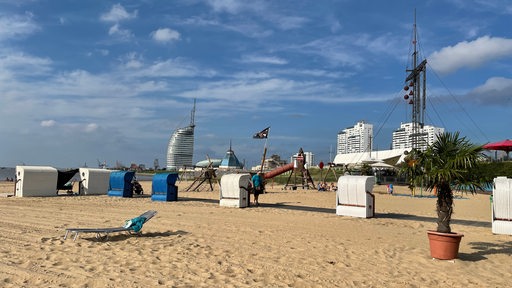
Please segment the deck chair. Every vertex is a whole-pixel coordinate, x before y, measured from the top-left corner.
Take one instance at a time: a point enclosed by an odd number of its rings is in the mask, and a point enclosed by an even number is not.
[[[143,224],[144,224],[157,214],[157,211],[149,210],[137,217],[126,221],[125,225],[120,227],[108,228],[67,228],[64,238],[66,240],[69,233],[74,233],[73,241],[75,241],[79,234],[80,233],[96,233],[96,238],[102,240],[108,240],[109,234],[119,232],[126,232],[132,235],[140,235]]]

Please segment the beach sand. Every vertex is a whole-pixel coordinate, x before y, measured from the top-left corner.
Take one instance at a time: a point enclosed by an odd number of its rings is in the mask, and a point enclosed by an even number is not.
[[[282,186],[266,186],[269,192],[260,196],[260,206],[241,209],[220,207],[218,186],[211,192],[184,192],[191,182],[179,182],[179,202],[154,202],[146,195],[130,198],[121,198],[105,196],[65,196],[41,198],[5,197],[13,191],[12,183],[0,182],[0,227],[0,287],[296,287],[510,287],[512,283],[512,237],[507,235],[493,235],[491,231],[490,195],[464,195],[455,200],[452,230],[464,234],[457,259],[453,261],[433,260],[430,256],[426,231],[436,227],[435,197],[411,197],[407,188],[395,186],[395,196],[387,195],[385,186],[375,186],[376,204],[376,218],[367,219],[337,216],[335,212],[335,192],[321,192],[310,190],[282,190]],[[64,240],[65,229],[71,227],[116,227],[150,209],[159,211],[157,215],[144,225],[142,237],[116,234],[106,242],[97,241],[92,234],[83,234],[75,241],[71,238]],[[141,182],[147,195],[151,191],[151,182]]]

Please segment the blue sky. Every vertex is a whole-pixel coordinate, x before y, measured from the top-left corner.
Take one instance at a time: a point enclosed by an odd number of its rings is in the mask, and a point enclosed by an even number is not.
[[[254,133],[271,126],[268,142],[268,155],[275,154],[287,159],[301,148],[314,153],[317,162],[334,158],[337,132],[362,120],[374,124],[374,148],[389,149],[392,133],[401,123],[410,121],[410,107],[403,99],[403,86],[410,60],[414,13],[416,9],[420,56],[428,61],[427,124],[444,127],[449,131],[459,131],[474,142],[482,144],[512,138],[512,3],[506,0],[364,1],[274,1],[196,0],[170,1],[140,0],[136,1],[28,0],[0,1],[0,166],[45,165],[60,167],[96,166],[99,159],[113,166],[117,160],[126,166],[132,163],[152,165],[155,158],[164,166],[168,140],[174,129],[188,125],[194,98],[197,98],[194,161],[223,157],[231,142],[236,155],[250,167],[260,162],[265,141],[251,139]]]

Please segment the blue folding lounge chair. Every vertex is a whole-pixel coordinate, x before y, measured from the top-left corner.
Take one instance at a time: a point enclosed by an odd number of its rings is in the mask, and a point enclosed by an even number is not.
[[[67,228],[64,238],[66,240],[69,232],[75,233],[72,241],[75,241],[79,234],[80,233],[96,233],[96,238],[99,239],[108,240],[109,234],[119,232],[126,232],[132,235],[140,235],[141,233],[142,226],[153,217],[157,214],[157,211],[149,210],[137,217],[127,221],[125,225],[120,227],[108,228]]]

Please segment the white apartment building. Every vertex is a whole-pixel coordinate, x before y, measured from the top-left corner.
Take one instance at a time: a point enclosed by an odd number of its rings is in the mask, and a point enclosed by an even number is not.
[[[373,125],[365,122],[364,121],[360,121],[352,127],[349,127],[339,132],[337,136],[337,154],[345,154],[352,153],[367,152],[371,150],[373,146]]]
[[[392,149],[408,149],[412,148],[413,125],[412,121],[408,123],[401,123],[400,128],[394,131],[392,135]],[[444,133],[444,128],[431,126],[432,125],[424,125],[424,127],[418,129],[419,132],[417,136],[418,142],[418,148],[421,150],[425,150],[429,146],[433,144],[437,139],[437,135]]]
[[[303,152],[305,161],[305,168],[308,169],[315,165],[314,164],[315,159],[314,158],[314,154],[311,152]],[[294,161],[298,156],[298,152],[291,157],[291,162],[289,163],[295,163]]]

